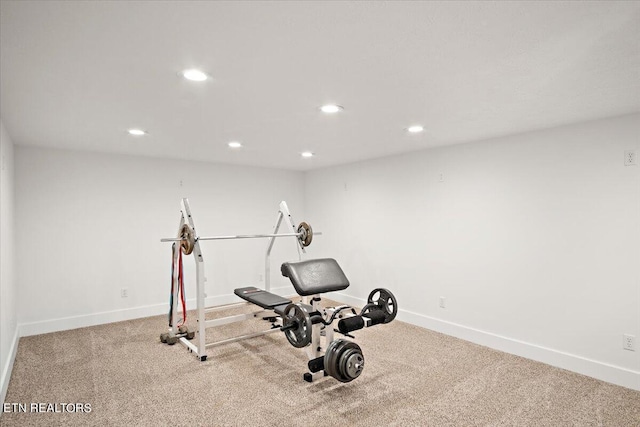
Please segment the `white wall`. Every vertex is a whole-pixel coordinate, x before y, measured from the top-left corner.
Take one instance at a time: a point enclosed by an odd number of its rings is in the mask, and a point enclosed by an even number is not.
[[[309,220],[326,233],[317,243],[316,253],[337,258],[352,282],[344,297],[353,302],[361,301],[373,287],[388,287],[396,294],[402,311],[398,318],[463,338],[631,387],[640,389],[640,346],[636,352],[622,350],[622,333],[634,334],[640,344],[640,166],[623,166],[623,150],[640,149],[640,115],[636,114],[474,143],[435,149],[315,171],[307,174],[306,205]],[[439,308],[440,296],[446,297],[446,309]]]
[[[0,122],[0,267],[0,401],[4,402],[5,396],[9,381],[18,341],[16,300],[17,294],[14,248],[14,150],[12,141],[1,121]]]
[[[214,164],[22,147],[16,148],[16,169],[17,261],[19,276],[19,313],[21,336],[168,312],[171,254],[170,243],[160,243],[160,238],[175,236],[180,218],[179,211],[181,197],[189,197],[198,235],[243,234],[271,232],[275,224],[280,200],[287,200],[295,222],[304,219],[303,201],[304,181],[302,173]],[[267,239],[238,241],[206,242],[201,243],[205,257],[206,289],[210,303],[236,301],[233,288],[260,284],[264,270],[264,255]],[[290,286],[279,274],[279,262],[297,257],[296,244],[292,239],[281,239],[275,245],[272,270],[272,287]],[[195,300],[195,270],[190,256],[186,266],[187,298]],[[129,297],[121,299],[120,288],[128,288]]]

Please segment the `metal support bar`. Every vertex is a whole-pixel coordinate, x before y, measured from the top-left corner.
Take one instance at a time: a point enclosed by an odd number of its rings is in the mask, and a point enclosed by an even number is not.
[[[239,336],[215,342],[207,343],[206,346],[207,348],[239,341],[272,333],[277,332],[281,332],[279,328],[271,329],[254,333]]]
[[[282,201],[279,206],[278,218],[272,234],[265,254],[265,289],[268,293],[270,290],[270,256],[276,237],[284,235],[295,235],[299,237],[301,235],[297,231],[288,207],[285,201]],[[298,252],[299,260],[302,260],[302,253],[306,253],[305,247],[300,239],[297,240],[298,245],[296,247]],[[282,223],[283,219],[286,219],[285,223],[291,233],[277,233]],[[323,233],[313,233],[320,235]]]
[[[209,313],[232,308],[250,305],[252,303],[246,302],[242,302],[238,303],[233,303],[217,306],[205,308],[205,313]]]
[[[207,328],[210,327],[219,326],[231,323],[233,323],[254,318],[261,314],[266,312],[266,310],[261,310],[261,311],[249,313],[230,316],[222,318],[206,320],[205,324]]]
[[[181,337],[179,341],[192,352],[196,354],[196,356],[199,352],[198,351],[198,347],[190,342],[186,337]]]
[[[270,254],[274,244],[276,238],[270,238],[265,257],[265,290],[270,293]],[[273,230],[273,234],[277,234],[283,218],[283,213],[281,208],[278,213],[276,224]]]

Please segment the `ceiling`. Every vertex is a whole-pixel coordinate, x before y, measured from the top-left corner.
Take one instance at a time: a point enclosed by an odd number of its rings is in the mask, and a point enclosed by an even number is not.
[[[444,145],[471,141],[640,111],[640,2],[352,2],[40,1],[0,1],[0,115],[15,144],[306,170]],[[202,83],[189,82],[179,75],[182,70],[195,67],[206,71],[212,78]],[[318,110],[327,102],[342,105],[345,110],[331,116]],[[424,124],[425,132],[410,135],[405,129],[412,124]],[[126,132],[134,126],[147,130],[147,136],[133,137]],[[243,149],[230,149],[226,144],[233,139],[243,143]],[[312,159],[301,159],[300,152],[310,150],[316,154]]]

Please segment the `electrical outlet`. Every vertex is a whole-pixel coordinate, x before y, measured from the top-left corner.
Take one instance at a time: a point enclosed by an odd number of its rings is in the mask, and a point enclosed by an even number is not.
[[[637,158],[636,151],[634,150],[629,150],[624,152],[624,165],[627,166],[637,165]]]
[[[446,306],[446,298],[444,297],[440,297],[439,300],[439,304],[440,308],[445,308]]]
[[[128,297],[128,289],[126,288],[121,288],[121,297],[124,298]]]
[[[623,349],[631,351],[635,351],[635,336],[628,334],[623,334]]]
[[[444,174],[442,173],[440,173],[438,177],[438,181],[440,182],[444,182]]]

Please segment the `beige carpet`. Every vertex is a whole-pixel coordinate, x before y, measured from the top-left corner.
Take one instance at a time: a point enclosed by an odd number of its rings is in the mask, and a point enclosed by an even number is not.
[[[290,346],[283,334],[279,333],[210,349],[208,361],[200,362],[180,344],[170,347],[159,342],[158,334],[166,329],[166,316],[149,318],[24,338],[20,340],[6,402],[19,403],[91,403],[91,413],[5,413],[0,418],[1,426],[56,425],[65,426],[110,425],[309,426],[640,426],[640,392],[634,391],[466,342],[398,321],[355,332],[366,359],[366,367],[359,379],[345,384],[328,377],[310,384],[301,380],[307,361],[304,351]],[[269,326],[262,320],[252,320],[208,331],[208,340],[218,339]],[[217,316],[230,314],[222,311]]]

